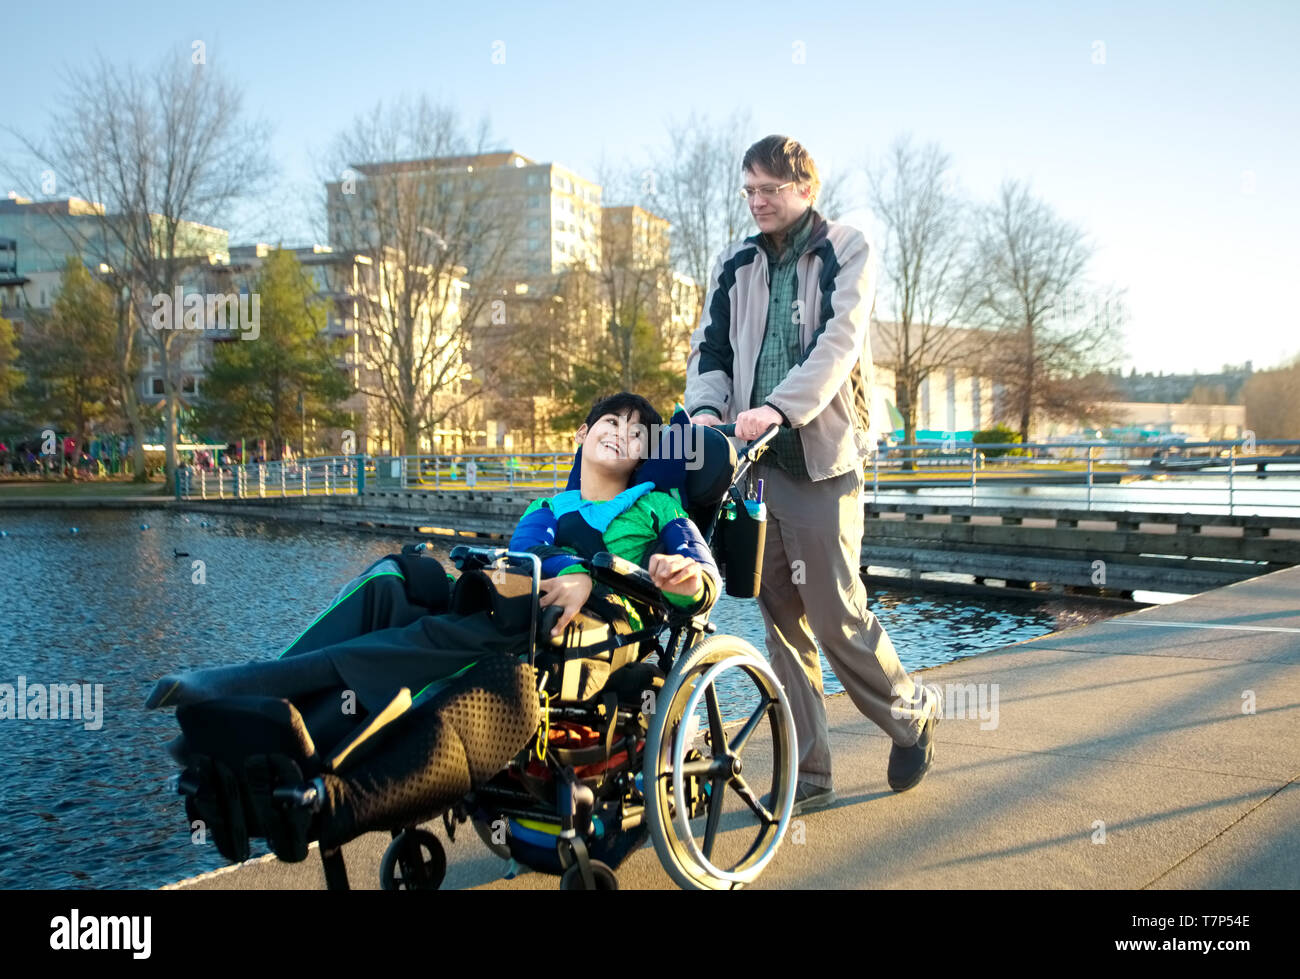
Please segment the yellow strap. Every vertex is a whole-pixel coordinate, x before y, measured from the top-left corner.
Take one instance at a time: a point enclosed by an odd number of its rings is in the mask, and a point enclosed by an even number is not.
[[[539,760],[545,761],[546,753],[549,737],[549,691],[542,691],[543,702],[542,711],[542,722],[537,739],[537,752]]]

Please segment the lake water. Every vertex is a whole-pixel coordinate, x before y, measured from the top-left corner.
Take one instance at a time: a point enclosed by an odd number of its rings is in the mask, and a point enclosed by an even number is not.
[[[158,675],[176,670],[275,657],[325,608],[341,586],[373,560],[399,549],[406,538],[354,533],[345,530],[157,510],[0,511],[0,579],[0,683],[102,685],[103,714],[97,723],[88,720],[0,719],[0,888],[155,887],[225,865],[213,846],[191,844],[181,797],[167,784],[177,769],[163,746],[178,733],[172,711],[145,711],[142,706]],[[871,605],[912,671],[1111,615],[1111,611],[1057,596],[1033,600],[962,597],[873,589]],[[712,615],[721,632],[736,634],[763,649],[763,625],[755,603],[724,597]],[[206,584],[192,582],[194,560],[205,562]],[[842,689],[828,673],[826,692]]]

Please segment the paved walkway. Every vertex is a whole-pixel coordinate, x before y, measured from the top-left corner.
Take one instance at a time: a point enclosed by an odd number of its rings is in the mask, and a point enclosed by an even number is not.
[[[923,679],[946,689],[949,713],[937,729],[935,765],[919,787],[899,795],[884,780],[890,741],[842,696],[829,700],[838,805],[803,817],[800,844],[788,839],[756,886],[767,888],[1300,888],[1300,567],[1219,589],[1171,606],[1158,606],[927,670]],[[448,887],[555,888],[556,878],[534,873],[503,881],[504,865],[465,827],[449,850]],[[325,882],[315,853],[304,864],[283,864],[271,857],[181,884],[205,888],[322,888]],[[386,835],[370,834],[345,847],[353,887],[374,887]],[[621,888],[659,888],[672,886],[649,845],[627,859],[618,872]],[[984,685],[984,720],[973,696],[966,717],[957,716],[956,701],[965,684]]]

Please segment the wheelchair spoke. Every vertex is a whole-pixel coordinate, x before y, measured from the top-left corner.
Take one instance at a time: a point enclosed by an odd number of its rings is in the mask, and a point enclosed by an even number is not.
[[[705,692],[710,730],[709,736],[711,752],[715,758],[724,755],[727,750],[727,742],[717,698],[716,684],[710,684]]]
[[[733,775],[730,780],[730,784],[755,814],[763,821],[765,825],[769,825],[777,821],[773,815],[766,809],[755,795],[741,775]]]
[[[735,755],[740,753],[751,736],[766,715],[767,710],[774,702],[764,694],[761,703],[742,728],[731,741],[729,748],[730,754]]]
[[[727,778],[723,776],[716,776],[711,783],[711,790],[708,813],[703,846],[703,853],[706,859],[712,859],[713,848],[719,827],[724,806],[723,801]]]

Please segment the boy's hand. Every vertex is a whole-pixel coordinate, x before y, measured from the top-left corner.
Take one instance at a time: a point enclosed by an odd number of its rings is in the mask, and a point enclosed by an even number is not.
[[[653,554],[650,559],[648,570],[656,585],[662,591],[687,597],[694,597],[702,587],[702,566],[694,559],[678,554]]]
[[[560,605],[563,609],[563,614],[551,634],[554,638],[560,636],[591,595],[592,587],[592,578],[584,573],[572,573],[545,579],[540,582],[541,596],[539,604],[543,608],[552,605]]]

